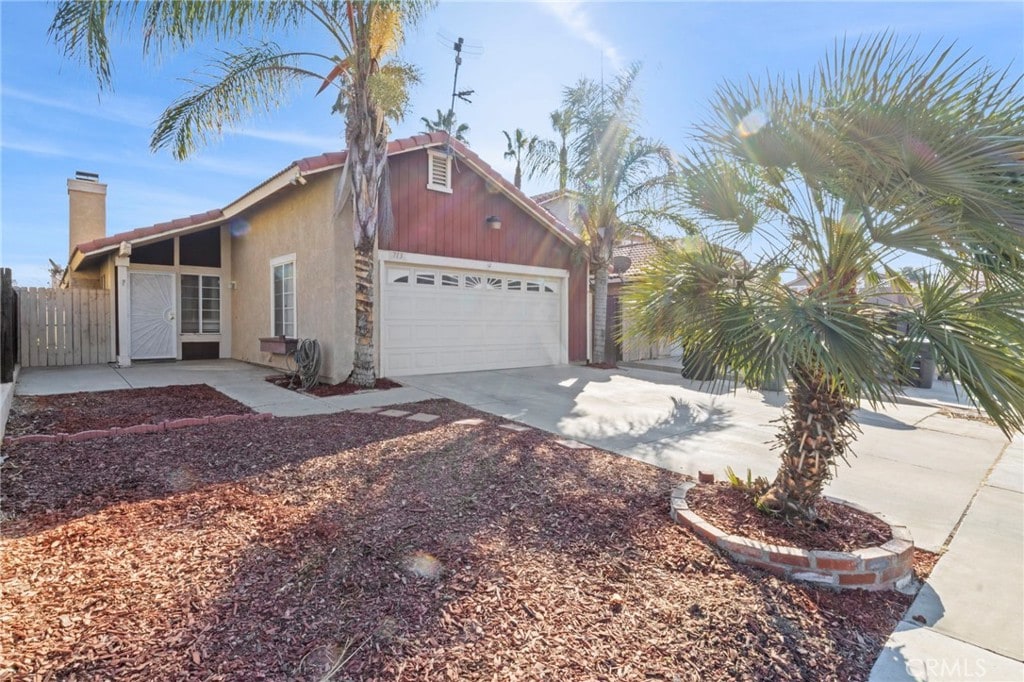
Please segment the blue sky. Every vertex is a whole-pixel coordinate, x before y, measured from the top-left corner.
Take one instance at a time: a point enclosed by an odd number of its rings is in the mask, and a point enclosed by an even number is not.
[[[394,128],[394,138],[421,132],[420,118],[448,108],[454,57],[448,38],[463,36],[476,54],[464,57],[459,89],[474,88],[473,104],[457,104],[458,119],[470,125],[469,140],[475,151],[510,179],[513,169],[501,156],[506,146],[501,131],[522,127],[528,132],[552,137],[547,114],[559,105],[563,88],[583,76],[597,78],[635,60],[644,63],[640,82],[645,132],[683,150],[718,82],[768,74],[808,72],[837,38],[891,30],[927,45],[951,40],[994,67],[1024,74],[1024,2],[831,3],[717,2],[441,2],[409,36],[402,57],[420,67],[423,81],[412,91],[410,116]],[[288,106],[243,126],[185,162],[175,162],[167,151],[152,154],[147,143],[155,120],[166,106],[188,89],[180,79],[191,75],[214,46],[143,62],[134,36],[118,34],[115,46],[115,91],[100,94],[92,76],[82,65],[64,61],[45,34],[55,7],[49,3],[1,1],[0,8],[0,261],[21,285],[46,285],[47,258],[67,262],[67,180],[77,170],[97,172],[108,185],[108,234],[221,207],[298,158],[342,148],[342,120],[331,114],[328,97],[314,98],[315,85],[297,91]],[[535,180],[523,184],[530,194],[549,189],[550,182]]]

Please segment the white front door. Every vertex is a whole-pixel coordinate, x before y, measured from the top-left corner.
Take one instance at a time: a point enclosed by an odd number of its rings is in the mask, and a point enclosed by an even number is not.
[[[563,314],[564,277],[516,272],[516,265],[495,264],[489,271],[419,265],[397,262],[384,262],[381,285],[381,371],[383,376],[396,376],[548,365],[564,362],[567,324]]]
[[[139,272],[130,272],[130,359],[162,359],[175,358],[177,354],[175,275],[171,273]]]

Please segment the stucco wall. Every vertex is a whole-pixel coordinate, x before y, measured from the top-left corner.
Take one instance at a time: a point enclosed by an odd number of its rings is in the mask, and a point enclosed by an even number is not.
[[[107,185],[102,183],[73,179],[68,179],[67,184],[69,200],[69,256],[77,245],[104,237],[106,232],[106,203]]]
[[[337,221],[333,216],[334,192],[339,172],[334,171],[309,178],[307,184],[290,188],[246,214],[244,220],[228,225],[232,231],[231,265],[234,287],[231,291],[232,311],[232,358],[286,369],[285,356],[261,352],[259,338],[272,335],[271,302],[271,259],[295,253],[296,298],[296,324],[298,338],[313,338],[319,340],[323,358],[321,379],[334,383],[345,379],[351,370],[353,355],[354,319],[354,272],[351,222],[348,211]]]

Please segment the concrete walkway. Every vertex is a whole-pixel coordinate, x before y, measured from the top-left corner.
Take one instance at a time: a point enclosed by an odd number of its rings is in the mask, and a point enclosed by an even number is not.
[[[857,412],[862,429],[850,467],[841,466],[827,493],[861,504],[909,527],[919,547],[945,553],[876,663],[871,680],[973,680],[1024,681],[1024,555],[1024,437],[1010,443],[999,430],[984,423],[942,416],[938,409],[945,401],[922,398],[918,404],[890,404]],[[272,371],[232,360],[137,365],[125,370],[104,366],[24,370],[19,378],[17,394],[52,393],[205,382],[254,409],[284,416],[325,413],[444,397],[522,423],[665,468],[690,474],[706,470],[722,477],[725,467],[772,477],[778,460],[767,445],[773,438],[784,394],[747,391],[713,393],[673,372],[631,368],[612,371],[566,366],[398,378],[403,388],[320,399],[285,390],[263,380]]]
[[[16,395],[36,395],[205,383],[258,412],[268,412],[280,417],[333,413],[366,407],[373,407],[426,400],[437,396],[409,386],[385,391],[368,391],[345,396],[318,398],[284,389],[265,381],[266,377],[275,374],[275,370],[234,360],[213,360],[136,364],[129,368],[117,368],[107,365],[49,368],[25,368],[21,373],[15,389]]]

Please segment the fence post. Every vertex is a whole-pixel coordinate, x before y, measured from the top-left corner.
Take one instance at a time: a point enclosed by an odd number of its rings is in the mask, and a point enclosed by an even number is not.
[[[11,269],[4,268],[0,270],[0,383],[9,383],[13,381],[15,358],[14,351],[17,332],[14,314],[14,300]]]

